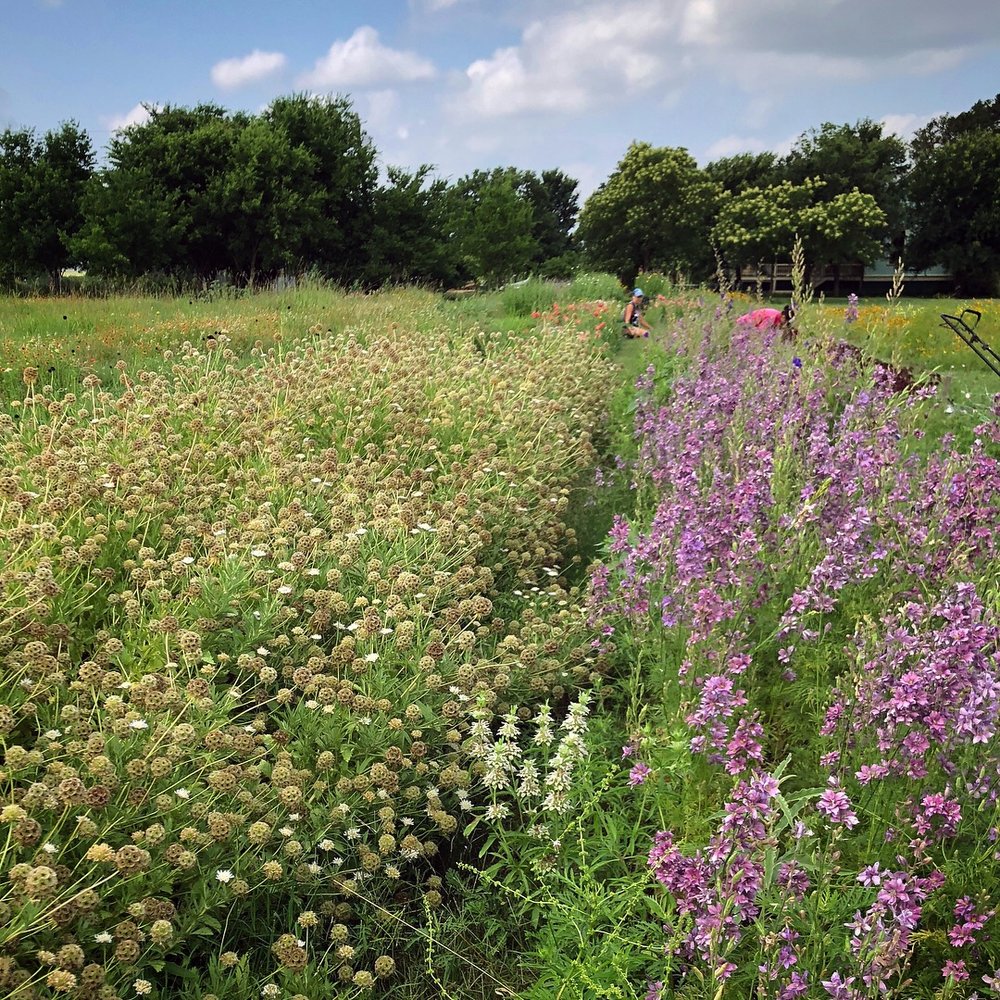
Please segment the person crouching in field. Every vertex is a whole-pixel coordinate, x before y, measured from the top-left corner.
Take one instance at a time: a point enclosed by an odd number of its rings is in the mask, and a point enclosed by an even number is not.
[[[754,310],[739,317],[736,322],[760,330],[779,329],[783,339],[792,340],[797,335],[797,331],[793,326],[795,311],[793,305],[789,304],[780,310],[773,308],[762,308]]]
[[[626,337],[633,338],[648,337],[652,329],[643,317],[641,311],[644,295],[642,288],[634,288],[631,299],[626,305],[622,316],[624,327],[623,333]]]

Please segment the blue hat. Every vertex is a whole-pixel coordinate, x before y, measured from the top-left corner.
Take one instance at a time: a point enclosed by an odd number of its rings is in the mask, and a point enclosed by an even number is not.
[[[632,294],[634,296],[644,297],[644,291],[640,288],[634,288]]]

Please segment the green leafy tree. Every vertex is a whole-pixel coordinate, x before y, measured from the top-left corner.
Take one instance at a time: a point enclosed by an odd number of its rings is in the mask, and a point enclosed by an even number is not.
[[[308,166],[289,180],[290,189],[296,191],[301,201],[283,232],[288,254],[304,267],[315,267],[347,284],[361,279],[366,265],[368,243],[373,223],[377,179],[376,150],[347,98],[295,95],[274,100],[263,117],[284,137],[292,149],[305,152]]]
[[[970,133],[983,131],[996,133],[1000,131],[1000,92],[994,98],[977,102],[968,110],[957,115],[942,115],[935,118],[915,133],[911,142],[911,150],[914,158],[918,160],[960,137]]]
[[[294,96],[278,99],[260,116],[229,112],[217,106],[149,108],[149,121],[117,133],[109,147],[110,166],[88,191],[86,221],[76,247],[93,269],[102,273],[137,274],[160,268],[181,276],[206,279],[224,272],[235,280],[252,283],[285,268],[315,268],[346,283],[362,279],[372,224],[376,174],[374,149],[347,100]]]
[[[208,278],[232,266],[226,239],[227,209],[224,196],[226,177],[232,166],[237,138],[249,120],[245,114],[231,116],[218,105],[204,104],[193,107],[148,107],[149,120],[116,133],[109,144],[108,157],[111,167],[100,179],[101,190],[92,187],[87,203],[87,224],[79,246],[87,256],[90,271],[117,264],[121,273],[140,274],[160,266],[176,274]],[[159,227],[147,230],[148,244],[127,213],[134,212],[145,224]],[[115,203],[114,195],[127,197],[126,207]]]
[[[870,262],[882,253],[880,238],[885,232],[886,218],[872,196],[854,189],[825,201],[819,197],[826,184],[818,178],[808,178],[799,185],[786,181],[765,189],[749,188],[723,202],[713,234],[714,239],[729,261],[737,267],[790,256],[796,237],[801,238],[806,256],[807,275],[817,263],[834,265],[836,278],[840,264],[859,260]]]
[[[499,168],[489,172],[477,171],[457,181],[449,190],[450,228],[464,272],[491,287],[530,271],[538,256],[538,242],[533,234],[535,217],[531,203],[518,188],[519,172]]]
[[[423,283],[438,285],[453,283],[458,278],[458,262],[455,248],[449,237],[448,184],[440,179],[430,179],[431,166],[425,165],[412,172],[396,167],[388,167],[387,183],[377,188],[374,206],[374,219],[364,280],[368,286],[379,286],[388,283]]]
[[[184,212],[179,193],[165,191],[155,178],[140,169],[109,168],[93,174],[82,199],[83,223],[72,242],[73,253],[91,275],[134,278],[151,273],[179,272],[184,234]]]
[[[519,188],[531,204],[533,218],[532,233],[537,243],[536,263],[541,264],[562,257],[573,250],[574,244],[572,232],[577,220],[579,205],[577,190],[579,182],[558,170],[547,170],[538,175],[529,171],[523,172]]]
[[[801,135],[781,165],[784,178],[798,185],[811,177],[822,177],[826,184],[816,196],[819,202],[829,202],[856,189],[861,193],[871,195],[886,216],[885,251],[900,250],[904,239],[906,207],[906,181],[908,169],[907,146],[903,140],[892,134],[885,134],[882,123],[865,118],[853,125],[826,123]]]
[[[939,264],[949,268],[964,294],[1000,295],[1000,132],[981,129],[962,134],[917,159],[912,169],[911,184],[913,229],[909,244],[909,262],[918,268]]]
[[[38,140],[32,130],[6,130],[0,137],[0,273],[8,282],[19,276],[47,275],[54,286],[61,270],[73,263],[72,242],[82,223],[81,203],[86,186],[94,168],[94,153],[90,138],[75,122],[67,122]]]
[[[887,217],[872,195],[855,189],[839,193],[830,201],[819,201],[801,211],[798,221],[799,231],[802,237],[807,264],[823,263],[832,265],[834,276],[834,295],[839,295],[840,266],[858,261],[867,264],[883,256]]]
[[[727,261],[736,268],[737,278],[742,267],[789,257],[797,234],[801,227],[801,213],[814,203],[817,191],[822,187],[822,181],[810,178],[798,185],[785,181],[765,188],[750,187],[735,195],[723,198],[712,234],[712,239]]]
[[[224,222],[224,231],[229,267],[237,277],[253,285],[259,273],[269,277],[293,261],[294,249],[288,245],[288,234],[307,224],[308,201],[297,181],[299,175],[310,168],[309,152],[302,146],[293,147],[286,136],[262,118],[256,118],[242,125],[235,136],[228,168],[220,175],[218,187],[219,205]]]
[[[632,144],[609,178],[586,200],[580,215],[578,235],[587,257],[594,267],[615,272],[629,281],[640,271],[689,269],[705,261],[711,224],[719,196],[719,188],[698,166],[686,149],[654,146],[638,142]]]
[[[780,181],[777,156],[770,151],[760,153],[743,153],[721,158],[711,162],[704,168],[705,174],[719,186],[722,191],[731,194],[738,194],[750,187],[765,188]]]

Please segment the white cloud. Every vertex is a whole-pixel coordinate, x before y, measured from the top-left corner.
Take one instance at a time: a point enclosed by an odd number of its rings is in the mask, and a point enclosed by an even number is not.
[[[498,49],[490,57],[476,60],[467,67],[464,90],[452,104],[452,110],[466,116],[502,117],[533,111],[580,113],[612,100],[646,91],[677,76],[676,64],[670,57],[671,34],[677,29],[677,7],[652,0],[636,0],[615,5],[604,3],[565,10],[533,22],[524,29],[520,45]]]
[[[149,120],[150,114],[147,106],[139,102],[123,115],[110,116],[103,119],[108,130],[112,132],[130,127],[130,126],[143,124]],[[154,107],[156,105],[148,105]]]
[[[333,43],[326,55],[316,62],[312,71],[301,76],[299,86],[318,88],[331,88],[375,85],[392,82],[409,82],[434,78],[436,72],[433,63],[413,52],[392,49],[380,43],[377,30],[369,26],[361,26],[346,40]]]
[[[940,111],[935,113],[919,115],[911,113],[897,114],[886,114],[880,120],[886,134],[893,134],[907,141],[911,140],[916,131],[928,124],[934,118],[946,112]]]
[[[280,71],[285,67],[287,61],[284,53],[255,50],[251,53],[243,57],[225,59],[218,62],[211,68],[211,78],[214,84],[223,89],[234,89],[260,81]]]
[[[397,92],[391,89],[386,89],[371,92],[367,95],[368,113],[365,120],[368,126],[381,126],[389,123],[399,108],[399,98]]]
[[[766,151],[768,147],[766,143],[757,138],[728,135],[717,140],[708,147],[705,152],[706,159],[710,161],[743,153],[757,153]]]

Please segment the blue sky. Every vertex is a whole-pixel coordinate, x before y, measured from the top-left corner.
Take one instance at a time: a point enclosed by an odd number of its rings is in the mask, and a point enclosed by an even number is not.
[[[41,133],[70,118],[81,123],[101,151],[115,128],[142,119],[144,105],[213,103],[257,112],[277,95],[303,91],[349,95],[386,165],[434,164],[437,174],[454,179],[476,168],[509,165],[536,170],[559,168],[578,180],[584,197],[609,175],[633,139],[687,148],[700,163],[740,151],[786,151],[802,132],[822,123],[874,118],[905,137],[936,114],[958,112],[1000,91],[1000,0],[506,0],[371,0],[365,3],[319,0],[0,0],[0,128],[29,126]]]

